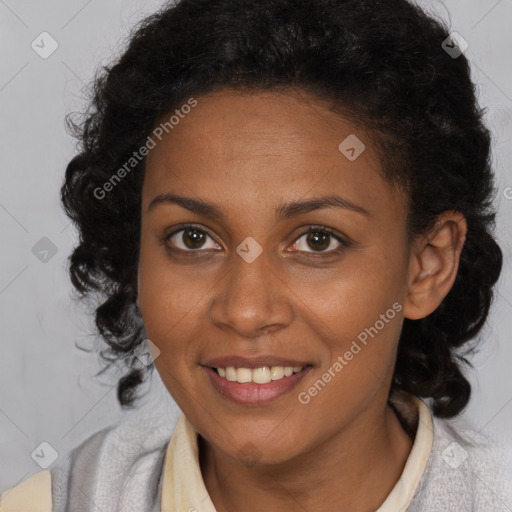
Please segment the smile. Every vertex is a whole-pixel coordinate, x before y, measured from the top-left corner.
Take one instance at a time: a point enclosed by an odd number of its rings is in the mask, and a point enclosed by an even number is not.
[[[217,373],[222,377],[231,382],[246,383],[266,384],[272,381],[283,379],[301,371],[305,367],[299,366],[300,367],[266,366],[254,369],[246,368],[237,368],[231,366],[224,368],[220,367],[216,368]]]
[[[224,398],[241,405],[254,406],[266,404],[290,393],[313,367],[310,365],[297,367],[267,366],[252,369],[231,367],[212,367],[202,366],[208,375],[213,388]]]

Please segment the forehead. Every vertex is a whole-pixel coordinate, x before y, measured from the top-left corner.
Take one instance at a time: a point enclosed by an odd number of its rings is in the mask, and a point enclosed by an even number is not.
[[[264,92],[245,94],[233,91],[224,91],[196,98],[198,104],[165,134],[147,156],[143,198],[143,208],[158,194],[172,192],[211,198],[216,197],[216,201],[242,207],[250,200],[264,204],[279,203],[284,200],[336,192],[351,200],[368,205],[368,209],[378,210],[379,204],[386,203],[389,209],[394,207],[403,208],[402,199],[382,177],[382,170],[371,139],[365,130],[330,110],[315,98],[303,92],[280,93]],[[164,122],[170,115],[161,118]]]

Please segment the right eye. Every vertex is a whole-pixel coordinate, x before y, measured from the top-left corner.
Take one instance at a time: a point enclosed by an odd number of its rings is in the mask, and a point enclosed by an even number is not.
[[[215,249],[219,248],[218,244],[211,237],[206,230],[198,228],[194,226],[185,226],[185,227],[168,235],[164,239],[165,243],[167,244],[171,243],[173,247],[186,252],[196,252],[200,249]],[[211,241],[211,245],[205,247],[205,243],[209,238]]]

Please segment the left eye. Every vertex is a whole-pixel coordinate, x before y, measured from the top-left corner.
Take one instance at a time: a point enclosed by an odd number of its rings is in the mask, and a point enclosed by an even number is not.
[[[335,250],[341,246],[346,245],[341,238],[324,229],[313,228],[301,235],[293,245],[294,250],[305,252],[329,252]],[[307,251],[307,247],[312,248],[312,251]],[[332,247],[333,243],[339,245]]]

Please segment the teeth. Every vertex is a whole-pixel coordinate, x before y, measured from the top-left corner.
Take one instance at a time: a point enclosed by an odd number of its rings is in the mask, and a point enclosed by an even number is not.
[[[294,373],[294,369],[291,367],[285,367],[284,369],[284,373],[285,377],[291,376]]]
[[[274,366],[272,367],[264,366],[256,369],[230,367],[222,368],[217,368],[218,374],[229,381],[243,383],[251,383],[264,384],[276,380],[291,376],[292,374],[300,372],[304,367],[290,367]]]
[[[237,382],[242,383],[246,383],[251,382],[253,378],[252,374],[252,370],[245,368],[239,368],[237,369],[236,370],[236,378]]]
[[[274,366],[270,368],[271,379],[274,380],[278,380],[283,378],[285,374],[284,372],[284,368],[279,366]]]
[[[271,377],[270,369],[267,365],[263,367],[254,369],[252,372],[252,381],[259,384],[264,384],[269,382],[272,380]]]
[[[233,367],[228,367],[225,369],[226,373],[226,379],[229,381],[237,381],[237,372],[235,368]]]

